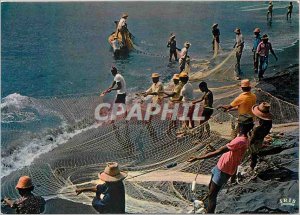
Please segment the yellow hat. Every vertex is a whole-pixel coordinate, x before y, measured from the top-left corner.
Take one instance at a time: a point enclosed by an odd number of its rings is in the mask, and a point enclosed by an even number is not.
[[[241,87],[251,87],[250,80],[248,79],[243,79],[245,80],[241,80]]]
[[[185,72],[181,72],[179,75],[180,78],[183,78],[188,77],[188,74]]]
[[[173,80],[179,80],[179,74],[174,74],[173,76]]]
[[[161,76],[157,73],[152,73],[152,78],[159,78]]]
[[[122,16],[122,18],[124,18],[128,17],[128,14],[127,13],[123,13]]]

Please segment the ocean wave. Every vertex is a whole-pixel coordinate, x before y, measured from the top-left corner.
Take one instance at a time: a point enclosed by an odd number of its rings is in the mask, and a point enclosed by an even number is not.
[[[27,142],[23,142],[23,144],[14,149],[14,150],[6,155],[2,151],[1,162],[1,178],[8,175],[12,172],[20,169],[27,166],[31,165],[34,161],[34,160],[38,158],[42,155],[52,150],[58,146],[65,143],[70,139],[84,131],[101,126],[101,124],[94,124],[83,129],[74,130],[69,133],[68,126],[64,125],[60,128],[60,132],[55,132],[60,134],[56,135],[58,136],[54,136],[46,133],[42,138],[36,138],[32,139]]]
[[[1,100],[1,110],[8,108],[21,109],[30,104],[30,100],[29,97],[25,96],[23,96],[17,93],[14,93],[7,96]]]

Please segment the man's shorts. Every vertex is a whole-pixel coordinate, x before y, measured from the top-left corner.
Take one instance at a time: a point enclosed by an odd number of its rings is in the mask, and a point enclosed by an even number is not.
[[[213,113],[213,109],[204,108],[202,113],[202,117],[204,117],[203,121],[206,121],[210,119],[210,118]]]
[[[221,187],[225,184],[227,183],[227,182],[231,176],[231,175],[225,173],[220,170],[219,170],[217,166],[216,166],[212,169],[211,173],[212,171],[212,181],[217,185]]]
[[[121,103],[125,104],[126,102],[126,93],[122,94],[117,94],[117,96],[115,102],[116,103]]]

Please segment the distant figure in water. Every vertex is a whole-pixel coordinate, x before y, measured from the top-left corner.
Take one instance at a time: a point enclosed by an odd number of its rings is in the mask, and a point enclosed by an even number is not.
[[[269,3],[267,15],[267,20],[269,20],[269,16],[270,16],[270,20],[272,20],[273,12],[273,4],[271,0]]]
[[[186,64],[186,62],[188,55],[188,49],[190,48],[191,44],[189,42],[185,42],[184,44],[184,48],[181,51],[179,62],[180,68],[180,72],[183,72],[185,68]]]
[[[188,159],[188,162],[193,162],[198,160],[202,160],[214,157],[221,155],[217,164],[211,171],[212,175],[209,185],[208,200],[208,204],[207,213],[214,213],[216,208],[217,200],[217,196],[224,184],[226,184],[230,177],[236,174],[237,169],[241,162],[249,146],[249,142],[248,135],[249,131],[253,128],[253,122],[252,118],[244,118],[243,120],[239,120],[239,126],[240,128],[239,135],[235,138],[229,143],[212,152],[199,156],[193,156]]]
[[[76,189],[77,196],[83,192],[92,192],[96,193],[96,194],[92,202],[92,206],[100,213],[104,213],[115,214],[125,213],[125,190],[123,180],[127,177],[127,173],[119,171],[118,163],[114,162],[109,162],[105,168],[104,172],[98,174],[99,178],[99,184],[94,187],[88,188],[80,188]]]
[[[46,202],[45,201],[43,197],[33,195],[32,192],[34,189],[31,178],[28,176],[21,176],[16,186],[16,188],[21,196],[22,197],[14,201],[9,198],[4,198],[3,202],[12,208],[16,209],[16,213],[19,214],[39,214],[44,212]]]
[[[167,47],[171,48],[170,49],[169,58],[169,62],[171,62],[172,57],[174,54],[175,61],[178,61],[177,54],[177,50],[180,51],[181,51],[176,45],[175,34],[172,33],[169,40],[167,44]]]
[[[214,53],[217,54],[219,50],[220,39],[219,35],[220,37],[220,32],[218,28],[218,24],[216,23],[212,25],[212,32],[213,36],[212,47]]]
[[[253,46],[252,50],[253,54],[253,58],[254,72],[256,75],[258,72],[258,60],[256,52],[258,46],[261,41],[260,29],[259,28],[255,28],[254,33],[255,37],[253,42]]]
[[[236,28],[234,32],[236,33],[236,41],[233,47],[236,51],[236,59],[237,61],[235,67],[235,71],[236,79],[239,80],[242,73],[241,71],[240,64],[242,54],[244,46],[244,41],[243,36],[240,29],[238,28]]]
[[[291,1],[288,7],[287,17],[286,15],[288,21],[288,15],[291,20],[291,16],[293,8],[293,4]]]
[[[264,74],[268,66],[268,62],[269,54],[270,51],[275,58],[277,62],[278,59],[274,51],[270,42],[268,42],[268,36],[266,33],[262,38],[262,42],[260,42],[257,48],[257,56],[259,60],[259,65],[258,78],[260,82],[264,77]]]
[[[125,33],[127,30],[127,21],[126,23],[128,16],[128,14],[126,13],[124,13],[118,23],[116,31],[116,36],[118,39],[118,35],[120,31],[122,38],[122,42],[124,46],[125,44]]]

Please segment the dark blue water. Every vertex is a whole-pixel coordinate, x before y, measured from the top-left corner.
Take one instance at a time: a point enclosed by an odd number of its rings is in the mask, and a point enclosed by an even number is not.
[[[266,14],[267,2],[126,2],[93,2],[87,3],[2,3],[2,69],[2,97],[16,92],[22,95],[31,96],[45,96],[96,92],[107,87],[112,81],[110,67],[115,64],[126,78],[128,87],[134,90],[141,89],[150,84],[150,73],[155,72],[162,73],[165,80],[177,71],[177,65],[172,65],[170,69],[166,58],[160,57],[169,55],[165,44],[171,31],[176,33],[178,46],[181,48],[186,39],[192,43],[190,54],[192,58],[197,59],[203,58],[207,59],[211,57],[211,25],[215,22],[219,23],[221,34],[221,48],[226,51],[231,49],[235,37],[233,30],[237,27],[241,28],[246,40],[246,51],[251,49],[252,30],[257,26],[269,34],[275,48],[279,49],[288,46],[298,38],[298,21],[296,17],[298,10],[298,4],[294,4],[293,22],[286,22],[285,17],[287,2],[274,2],[274,18],[271,28],[266,21]],[[127,57],[117,60],[113,56],[106,37],[114,30],[114,21],[119,19],[121,12],[129,13],[128,27],[135,37],[135,44],[147,54],[133,52]]]

